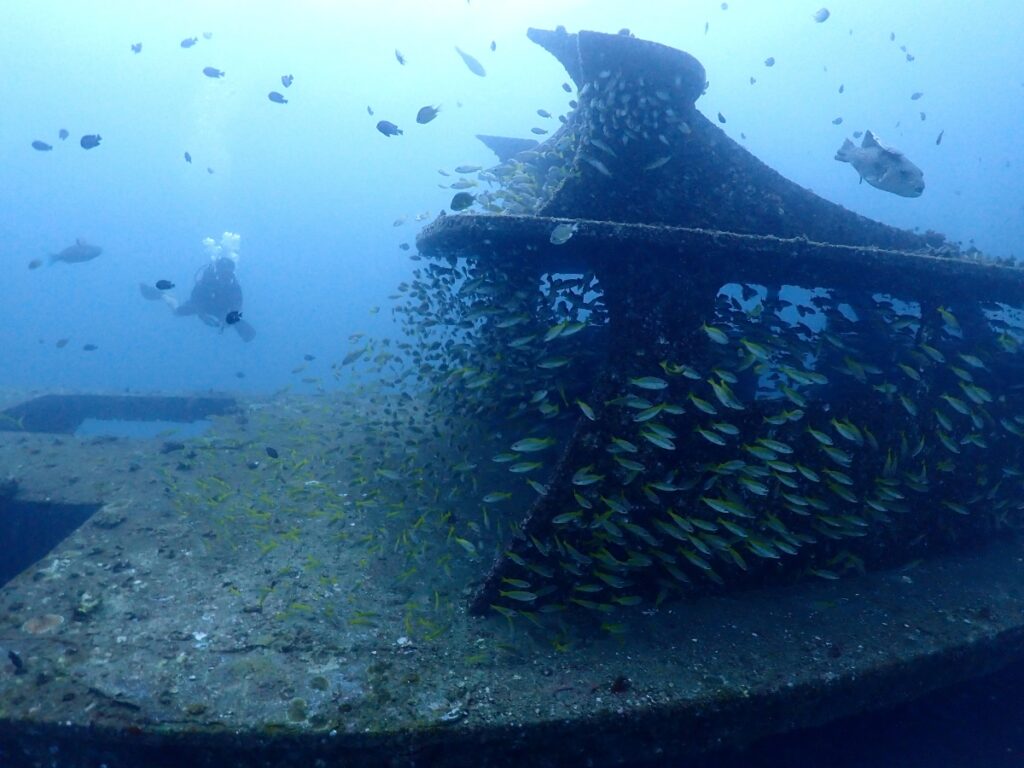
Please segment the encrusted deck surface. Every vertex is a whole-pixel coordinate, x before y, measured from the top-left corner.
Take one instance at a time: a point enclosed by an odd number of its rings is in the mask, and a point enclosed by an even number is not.
[[[58,765],[129,765],[149,748],[165,755],[201,746],[209,765],[308,765],[315,756],[344,756],[347,766],[435,759],[450,765],[514,764],[529,753],[532,764],[562,764],[587,757],[598,765],[740,745],[760,736],[911,698],[936,687],[998,668],[1024,648],[1024,569],[1011,536],[989,547],[835,582],[812,581],[636,611],[626,634],[613,636],[582,623],[565,639],[517,625],[513,633],[500,616],[468,618],[459,575],[410,621],[409,585],[365,539],[377,526],[374,507],[359,505],[357,478],[324,455],[321,440],[349,402],[326,398],[284,398],[260,403],[241,401],[243,416],[216,417],[210,433],[180,446],[166,441],[106,440],[0,433],[0,465],[19,479],[19,498],[102,503],[106,506],[49,555],[0,590],[0,740],[10,760],[46,756]],[[49,614],[63,618],[57,628],[42,632],[29,620]],[[280,503],[266,514],[259,498],[272,492]],[[281,459],[269,459],[265,446],[274,445]]]

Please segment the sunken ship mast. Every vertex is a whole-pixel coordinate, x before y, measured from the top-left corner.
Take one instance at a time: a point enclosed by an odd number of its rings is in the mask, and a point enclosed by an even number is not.
[[[495,169],[503,190],[477,197],[492,214],[443,215],[420,234],[416,244],[427,258],[471,261],[477,273],[516,283],[514,289],[558,291],[551,275],[583,275],[575,294],[600,292],[600,302],[583,307],[568,296],[532,359],[525,341],[504,359],[503,382],[537,367],[557,369],[524,385],[522,416],[544,386],[561,393],[563,425],[546,480],[525,503],[526,514],[471,599],[471,611],[506,613],[583,608],[603,612],[683,594],[750,583],[761,575],[836,577],[905,552],[908,542],[958,541],[994,529],[1023,489],[1016,467],[1024,467],[1024,401],[1017,392],[994,397],[1020,367],[1020,327],[998,310],[1021,302],[1024,270],[964,259],[936,233],[918,234],[873,221],[819,197],[776,173],[728,137],[694,107],[707,84],[702,64],[687,53],[630,36],[559,30],[527,33],[561,62],[578,89],[578,104],[555,134]],[[552,431],[538,418],[521,441],[510,448],[526,452],[545,447]],[[481,330],[491,349],[508,342],[499,326]],[[544,355],[559,343],[568,351],[553,364]],[[475,385],[455,394],[470,403],[482,388]],[[804,300],[786,294],[786,285],[804,289]]]

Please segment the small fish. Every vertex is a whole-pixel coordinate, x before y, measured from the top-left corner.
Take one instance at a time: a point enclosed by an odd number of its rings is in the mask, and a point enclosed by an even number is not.
[[[207,167],[206,169],[207,173],[211,175],[215,173],[214,169],[211,167]]]
[[[266,446],[265,449],[267,456],[273,459],[278,459],[279,455],[278,451],[274,448],[270,446]]]
[[[721,112],[718,112],[717,117],[718,121],[723,124],[727,123],[726,119]]]
[[[376,127],[378,131],[387,137],[402,135],[403,131],[390,121],[382,120],[377,123]]]
[[[370,105],[367,105],[366,109],[369,116],[374,116],[374,111]]]
[[[544,135],[548,133],[548,130],[543,128],[536,127],[531,128],[531,132],[537,135]]]
[[[518,452],[535,452],[543,450],[555,444],[554,438],[525,438],[518,441],[511,446],[512,450]]]
[[[832,122],[833,125],[839,125],[843,123],[843,119],[841,116],[833,119]]]
[[[426,124],[435,119],[439,112],[439,107],[431,106],[424,106],[417,111],[416,122],[419,124]]]
[[[80,146],[84,149],[88,150],[99,146],[101,140],[101,136],[97,134],[89,134],[81,137],[80,142]]]
[[[923,92],[915,92],[910,96],[911,100],[918,100],[924,95]]]
[[[552,231],[549,238],[550,243],[557,245],[561,245],[571,239],[577,228],[576,224],[559,223]]]
[[[454,170],[456,173],[463,174],[473,173],[481,170],[483,166],[475,165],[459,165]]]
[[[81,239],[77,239],[75,243],[56,254],[51,254],[49,258],[51,264],[60,261],[67,263],[80,263],[89,261],[99,256],[102,252],[102,247],[91,245]]]
[[[82,346],[83,351],[95,351],[99,348],[96,344],[88,343]]]
[[[565,92],[569,93],[573,92],[571,87],[567,82],[563,82],[561,87]]]
[[[466,209],[473,205],[475,201],[475,197],[471,194],[467,192],[460,192],[453,196],[452,200],[449,206],[453,211],[461,211]]]
[[[157,289],[163,291],[172,289],[175,287],[175,283],[165,279],[161,279],[155,282],[155,286]]]
[[[830,17],[830,13],[828,9],[823,7],[814,14],[813,13],[813,18],[815,22],[819,23],[823,23]]]
[[[43,260],[38,258],[31,260],[28,264],[28,269],[31,270],[37,269],[39,267],[43,264]]]
[[[31,145],[35,150],[40,151],[49,151],[53,149],[52,145],[51,145],[40,140],[34,140]]]
[[[399,64],[404,66],[406,63],[406,59],[397,47],[394,52],[395,57]]]
[[[131,45],[131,49],[133,53],[137,54],[141,52],[142,48],[142,44],[140,41],[139,43],[135,43]]]
[[[936,146],[940,145],[941,144],[944,133],[944,129],[939,131],[939,133],[935,141]]]
[[[294,78],[291,74],[286,75],[282,75],[280,79],[282,84],[284,88],[289,88],[293,82]]]
[[[210,78],[221,78],[225,76],[225,72],[213,67],[208,66],[203,69],[203,74]]]
[[[69,137],[69,133],[65,128],[64,130],[63,128],[59,130],[58,135],[61,140],[65,140]]]
[[[225,322],[229,325],[236,324],[242,320],[242,312],[237,310],[233,310],[228,312],[225,318]]]
[[[639,388],[650,390],[659,390],[664,389],[668,386],[668,382],[658,377],[649,376],[634,378],[629,379],[629,383]]]
[[[189,164],[193,163],[192,162],[192,158],[189,152],[185,151],[183,156],[184,156],[185,161]]]
[[[773,67],[775,63],[775,58],[773,57],[769,57],[765,59],[764,63],[766,67]]]
[[[193,37],[183,39],[180,43],[180,47],[185,49],[190,48],[198,42],[198,38]]]
[[[839,87],[838,92],[839,94],[843,94],[845,89],[845,85],[843,84],[842,83]]]
[[[496,43],[493,39],[490,44],[490,49],[492,52],[496,51]]]
[[[283,104],[287,104],[288,102],[281,93],[274,91],[268,93],[268,99],[274,103]]]
[[[719,328],[714,326],[710,326],[705,323],[701,328],[713,342],[724,345],[730,343],[727,334]]]
[[[925,186],[922,171],[899,151],[882,145],[873,132],[869,130],[865,132],[861,146],[857,147],[847,138],[834,157],[837,161],[850,163],[858,172],[862,180],[879,189],[904,197],[917,197],[922,194]]]
[[[469,70],[474,74],[481,77],[486,76],[486,71],[479,62],[472,56],[464,52],[456,46],[455,49],[466,65]]]

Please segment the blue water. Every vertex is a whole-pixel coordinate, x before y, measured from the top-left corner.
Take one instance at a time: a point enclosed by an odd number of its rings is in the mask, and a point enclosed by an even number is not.
[[[860,213],[900,226],[936,229],[998,257],[1018,253],[1024,229],[1020,133],[1024,90],[1016,43],[1024,32],[1024,13],[1013,0],[986,2],[983,10],[918,2],[835,2],[826,23],[814,23],[807,2],[710,2],[627,4],[616,2],[367,2],[103,4],[45,1],[12,3],[0,29],[5,75],[0,81],[1,188],[0,386],[161,389],[302,387],[294,369],[308,352],[319,358],[302,377],[324,376],[352,333],[392,334],[387,297],[415,266],[398,244],[415,240],[417,214],[437,215],[453,195],[436,169],[493,161],[474,133],[529,136],[540,107],[557,114],[568,109],[561,65],[524,37],[527,26],[613,31],[628,26],[636,35],[689,51],[704,64],[711,84],[697,106],[708,116],[725,115],[724,130],[782,174]],[[227,231],[241,234],[238,274],[245,296],[245,315],[259,333],[251,345],[141,299],[136,285],[170,278],[183,299],[197,269],[209,262],[200,241]],[[869,127],[923,168],[928,189],[920,199],[902,199],[859,183],[853,169],[832,159],[843,138]],[[26,264],[72,244],[77,237],[101,245],[105,252],[92,262],[27,270]],[[452,48],[458,44],[488,68],[484,79],[471,73]],[[423,105],[441,105],[440,116],[425,126],[414,122]],[[397,123],[405,135],[387,138],[374,129],[380,118]],[[77,145],[80,135],[101,134],[102,145],[86,152]],[[267,100],[272,90],[287,92],[286,106]],[[220,80],[203,76],[207,65],[227,72]],[[34,151],[33,139],[53,144],[51,152]],[[284,73],[295,76],[290,89],[279,82]],[[199,38],[191,49],[178,45],[186,37]]]
[[[878,0],[832,2],[826,23],[811,19],[820,2],[750,0],[685,2],[598,0],[406,0],[402,2],[168,2],[11,0],[0,24],[0,267],[0,389],[177,390],[314,391],[309,377],[335,388],[329,365],[345,356],[351,334],[397,335],[388,298],[417,265],[399,247],[448,205],[453,193],[437,170],[495,161],[476,133],[530,137],[541,107],[557,115],[568,110],[562,66],[524,36],[528,26],[613,32],[626,26],[637,36],[688,51],[705,65],[710,87],[696,105],[706,116],[724,115],[723,130],[781,174],[854,211],[899,227],[938,231],[995,257],[1019,257],[1024,239],[1023,75],[1018,41],[1024,37],[1024,6],[1014,0],[988,0],[982,4]],[[772,744],[782,759],[757,765],[970,765],[972,756],[1011,766],[1024,747],[1011,706],[992,706],[983,725],[999,734],[982,743],[977,731],[942,725],[975,722],[985,691],[937,698],[938,715],[899,729],[891,717],[848,722],[825,734],[802,734]],[[137,284],[169,279],[179,300],[186,298],[196,271],[210,262],[202,240],[239,233],[237,274],[245,294],[244,315],[258,333],[251,343],[141,298]],[[869,128],[923,168],[927,188],[920,198],[898,198],[859,182],[853,169],[832,159],[843,139]],[[102,256],[82,264],[28,265],[80,239],[103,246]],[[853,735],[842,758],[832,762],[824,745],[842,742],[847,729],[869,728],[894,745],[879,755]],[[483,79],[468,71],[454,45],[475,56],[488,71]],[[417,109],[440,104],[440,115],[427,125],[416,125]],[[379,119],[395,122],[405,134],[387,138],[374,128]],[[101,146],[84,151],[78,138],[100,133]],[[202,74],[211,65],[227,73],[216,80]],[[287,105],[269,101],[271,90],[285,94]],[[32,141],[51,143],[52,151],[35,151]],[[935,745],[962,737],[944,752]]]

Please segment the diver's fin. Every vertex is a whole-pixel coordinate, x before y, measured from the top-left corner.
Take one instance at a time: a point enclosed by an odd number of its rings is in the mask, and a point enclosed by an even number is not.
[[[251,324],[244,320],[241,320],[233,326],[243,341],[248,342],[252,341],[256,334],[255,330]]]
[[[164,294],[154,287],[140,282],[139,287],[141,295],[148,300],[160,300]]]

